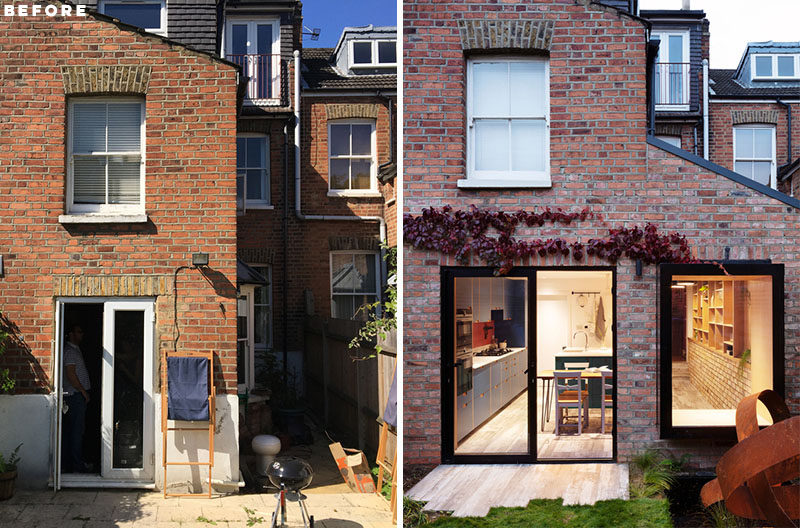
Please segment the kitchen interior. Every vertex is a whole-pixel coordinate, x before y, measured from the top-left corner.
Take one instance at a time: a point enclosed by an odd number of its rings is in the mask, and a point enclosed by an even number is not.
[[[538,412],[537,459],[611,459],[613,455],[613,389],[609,388],[613,381],[613,323],[614,305],[612,272],[595,270],[580,271],[566,270],[554,270],[537,272],[536,322],[537,326],[537,404]],[[559,424],[559,434],[556,435],[557,405],[554,382],[546,376],[553,370],[581,371],[582,396],[588,399],[588,404],[580,410],[585,425],[577,432],[578,408],[566,408]],[[588,420],[582,414],[588,406]],[[604,382],[603,371],[608,378]]]
[[[671,290],[672,348],[671,352],[672,382],[672,426],[677,427],[734,426],[737,403],[746,396],[759,391],[773,388],[772,280],[770,276],[687,276],[673,276]],[[772,423],[767,409],[759,404],[758,417],[760,425],[768,425]]]
[[[529,454],[528,419],[536,420],[539,459],[599,459],[612,457],[613,405],[609,403],[601,410],[601,391],[601,378],[599,372],[605,369],[611,381],[613,330],[612,275],[610,271],[553,271],[537,271],[536,323],[537,327],[536,359],[537,377],[536,413],[529,413],[527,386],[528,341],[529,327],[528,279],[523,277],[455,277],[455,407],[454,425],[455,455],[500,454]],[[553,369],[591,372],[595,378],[581,380],[584,398],[588,398],[588,413],[581,412],[586,427],[577,435],[577,409],[562,410],[559,435],[555,435],[556,403]],[[601,412],[605,417],[605,427],[601,423]]]

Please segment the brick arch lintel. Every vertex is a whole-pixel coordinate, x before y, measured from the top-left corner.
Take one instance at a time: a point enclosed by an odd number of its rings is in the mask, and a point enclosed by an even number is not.
[[[379,104],[374,104],[361,103],[359,104],[325,104],[326,120],[331,120],[353,118],[377,119],[379,110]]]
[[[151,65],[80,65],[78,66],[61,66],[63,78],[64,90],[66,95],[94,94],[146,94],[151,74]]]
[[[486,19],[468,20],[458,20],[458,27],[463,50],[519,49],[524,50],[535,50],[550,51],[555,24],[555,20],[490,20]]]
[[[778,124],[779,111],[775,110],[735,110],[731,112],[732,121],[732,125],[761,123],[770,124]]]

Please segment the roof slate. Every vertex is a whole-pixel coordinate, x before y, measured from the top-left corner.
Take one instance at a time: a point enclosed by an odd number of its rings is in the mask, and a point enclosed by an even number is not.
[[[800,97],[800,86],[790,87],[776,87],[752,88],[744,87],[734,79],[736,72],[734,69],[712,69],[708,72],[713,83],[711,86],[713,93],[710,98],[739,97],[766,98],[787,97]]]
[[[397,86],[397,74],[371,75],[343,75],[334,68],[330,60],[333,52],[333,48],[304,48],[302,52],[303,70],[302,76],[309,90],[342,89],[368,90],[381,89],[395,90]]]

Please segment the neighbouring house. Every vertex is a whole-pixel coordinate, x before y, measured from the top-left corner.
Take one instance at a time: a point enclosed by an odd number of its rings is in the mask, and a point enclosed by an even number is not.
[[[710,160],[771,187],[796,197],[800,191],[800,178],[796,177],[800,163],[800,42],[770,42],[749,42],[736,70],[715,69],[710,71]]]
[[[636,2],[598,2],[587,0],[512,1],[497,5],[476,1],[407,1],[404,5],[404,357],[404,463],[533,463],[563,461],[626,461],[650,446],[691,456],[690,465],[709,469],[734,439],[735,404],[746,394],[771,387],[784,396],[793,413],[800,412],[798,251],[800,200],[691,153],[692,129],[699,118],[694,61],[687,58],[693,40],[703,39],[707,27],[700,16],[689,13],[673,22],[691,35],[675,40],[676,58],[659,55],[675,17],[653,14],[651,21],[636,15]],[[675,85],[687,106],[659,111],[656,95],[665,96],[655,84],[660,63],[690,63],[688,75]],[[654,136],[669,114],[682,139],[680,148]]]
[[[327,427],[371,450],[377,450],[377,431],[374,419],[383,412],[386,391],[392,380],[394,359],[381,354],[376,360],[353,362],[350,356],[360,356],[361,352],[348,350],[347,344],[368,315],[360,307],[383,299],[389,272],[383,246],[397,246],[396,196],[395,192],[397,123],[397,27],[369,26],[344,28],[335,48],[304,48],[302,54],[299,172],[295,174],[294,213],[297,223],[296,245],[307,249],[296,256],[293,266],[299,280],[297,294],[304,290],[304,315],[306,393],[310,403],[321,415]]]
[[[709,23],[702,10],[642,10],[638,13],[652,24],[651,39],[660,43],[653,71],[652,85],[655,115],[654,130],[655,137],[679,148],[702,156],[704,114],[703,110],[704,78],[704,64],[709,58]]]
[[[5,357],[17,382],[16,395],[0,396],[0,440],[5,447],[22,443],[19,483],[25,487],[163,487],[160,378],[162,354],[171,350],[213,353],[217,394],[214,481],[223,489],[238,489],[239,475],[236,333],[236,125],[240,67],[213,54],[212,47],[201,50],[88,10],[85,17],[5,16],[0,21],[0,80],[3,108],[0,114],[0,222],[4,235],[1,243],[0,300],[3,327],[12,334]],[[88,379],[80,378],[88,397],[82,443],[85,466],[67,470],[58,462],[67,410],[58,396],[66,342],[78,324],[85,334],[80,344]],[[176,433],[166,442],[170,461],[203,461],[208,457],[207,436]],[[168,480],[199,486],[208,476],[206,468],[171,468]],[[205,253],[208,265],[192,266],[194,253]]]

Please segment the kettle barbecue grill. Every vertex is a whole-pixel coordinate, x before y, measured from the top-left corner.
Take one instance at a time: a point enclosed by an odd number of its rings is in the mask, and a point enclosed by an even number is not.
[[[314,517],[309,515],[305,502],[306,496],[300,492],[312,482],[313,474],[311,466],[305,461],[296,457],[277,457],[267,469],[267,475],[270,481],[279,491],[275,496],[277,500],[277,504],[271,520],[271,528],[286,527],[286,500],[298,502],[303,520],[303,526],[307,528],[314,528]],[[280,524],[278,524],[278,517],[280,513]]]

